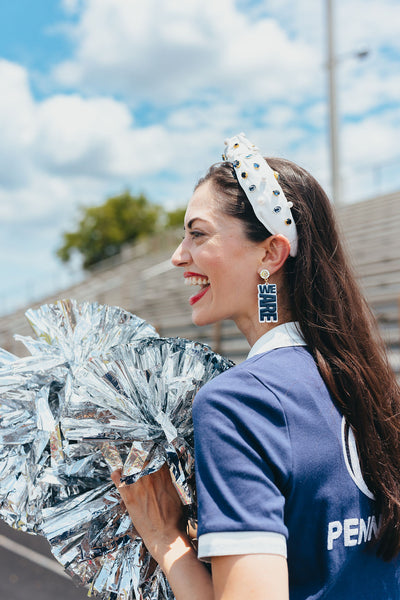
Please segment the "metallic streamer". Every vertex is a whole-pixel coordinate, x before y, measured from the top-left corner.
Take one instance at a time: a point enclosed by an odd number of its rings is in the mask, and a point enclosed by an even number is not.
[[[56,558],[76,581],[88,588],[88,594],[99,596],[105,600],[173,600],[173,594],[161,570],[146,550],[131,521],[110,478],[110,471],[122,468],[122,480],[128,484],[168,463],[173,482],[183,503],[189,527],[196,528],[196,495],[194,479],[193,430],[190,404],[202,384],[233,365],[202,344],[178,338],[160,339],[152,327],[141,319],[116,307],[64,300],[26,312],[37,338],[16,336],[31,353],[30,357],[20,359],[0,349],[0,516],[12,526],[46,536]]]
[[[144,475],[153,473],[167,463],[175,486],[185,508],[185,513],[191,526],[195,525],[196,497],[194,479],[193,430],[191,406],[195,394],[204,383],[231,366],[230,362],[215,354],[205,345],[178,338],[148,338],[113,348],[101,358],[92,359],[76,371],[71,394],[65,403],[60,422],[63,434],[70,443],[91,445],[100,449],[111,469],[122,467],[121,481],[131,484]],[[116,490],[107,488],[107,495],[102,490],[100,496],[84,495],[78,509],[82,520],[77,520],[77,506],[69,501],[55,509],[48,509],[43,520],[43,533],[48,539],[57,558],[68,571],[72,570],[91,591],[109,600],[156,598],[160,600],[174,598],[161,570],[155,565],[134,529],[123,506],[115,504],[118,494]],[[64,547],[70,549],[65,560],[63,553]],[[95,574],[92,568],[93,560],[96,564]],[[103,482],[107,487],[108,475]]]
[[[121,309],[87,302],[80,304],[73,300],[65,300],[26,312],[37,338],[15,336],[31,352],[31,356],[19,359],[4,350],[0,350],[0,516],[13,527],[32,533],[39,532],[42,508],[56,504],[81,490],[86,481],[81,478],[78,486],[72,477],[54,477],[54,468],[67,469],[71,462],[71,453],[60,428],[59,419],[64,403],[72,388],[71,382],[77,369],[92,358],[108,351],[114,344],[157,335],[153,327],[138,317]],[[103,460],[105,473],[107,468]]]

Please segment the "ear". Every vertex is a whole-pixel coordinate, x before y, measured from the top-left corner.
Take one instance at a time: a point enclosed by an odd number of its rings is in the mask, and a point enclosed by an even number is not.
[[[286,261],[290,253],[290,242],[283,234],[276,234],[268,238],[262,243],[264,254],[260,266],[267,268],[271,274],[275,273],[280,270]]]

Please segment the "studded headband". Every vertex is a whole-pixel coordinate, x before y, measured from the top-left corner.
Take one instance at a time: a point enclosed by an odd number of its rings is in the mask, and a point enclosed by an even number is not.
[[[298,240],[296,227],[291,210],[293,203],[288,202],[279,183],[279,174],[271,169],[255,145],[251,144],[244,134],[241,133],[226,140],[223,159],[232,163],[235,169],[238,181],[250,202],[257,218],[271,234],[281,234],[287,238],[290,244],[290,256],[295,257],[297,253],[297,246]]]

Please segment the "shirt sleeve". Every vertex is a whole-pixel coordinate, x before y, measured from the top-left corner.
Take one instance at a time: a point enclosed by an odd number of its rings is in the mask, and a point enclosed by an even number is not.
[[[198,500],[199,530],[199,558],[206,559],[213,556],[262,553],[278,554],[286,557],[287,528],[284,523],[285,491],[289,485],[292,463],[290,442],[285,415],[279,400],[267,387],[248,371],[240,365],[222,374],[204,386],[197,395],[193,407],[193,415],[195,435],[196,481]]]

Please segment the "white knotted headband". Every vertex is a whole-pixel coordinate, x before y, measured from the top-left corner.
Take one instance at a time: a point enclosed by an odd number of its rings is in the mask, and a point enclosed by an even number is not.
[[[287,238],[290,244],[290,256],[295,257],[297,253],[298,236],[296,227],[291,210],[293,203],[288,202],[278,180],[280,175],[272,170],[259,151],[257,147],[248,140],[243,133],[229,138],[225,142],[224,160],[231,162],[235,169],[238,182],[244,191],[253,208],[255,215],[271,234],[281,234]]]

